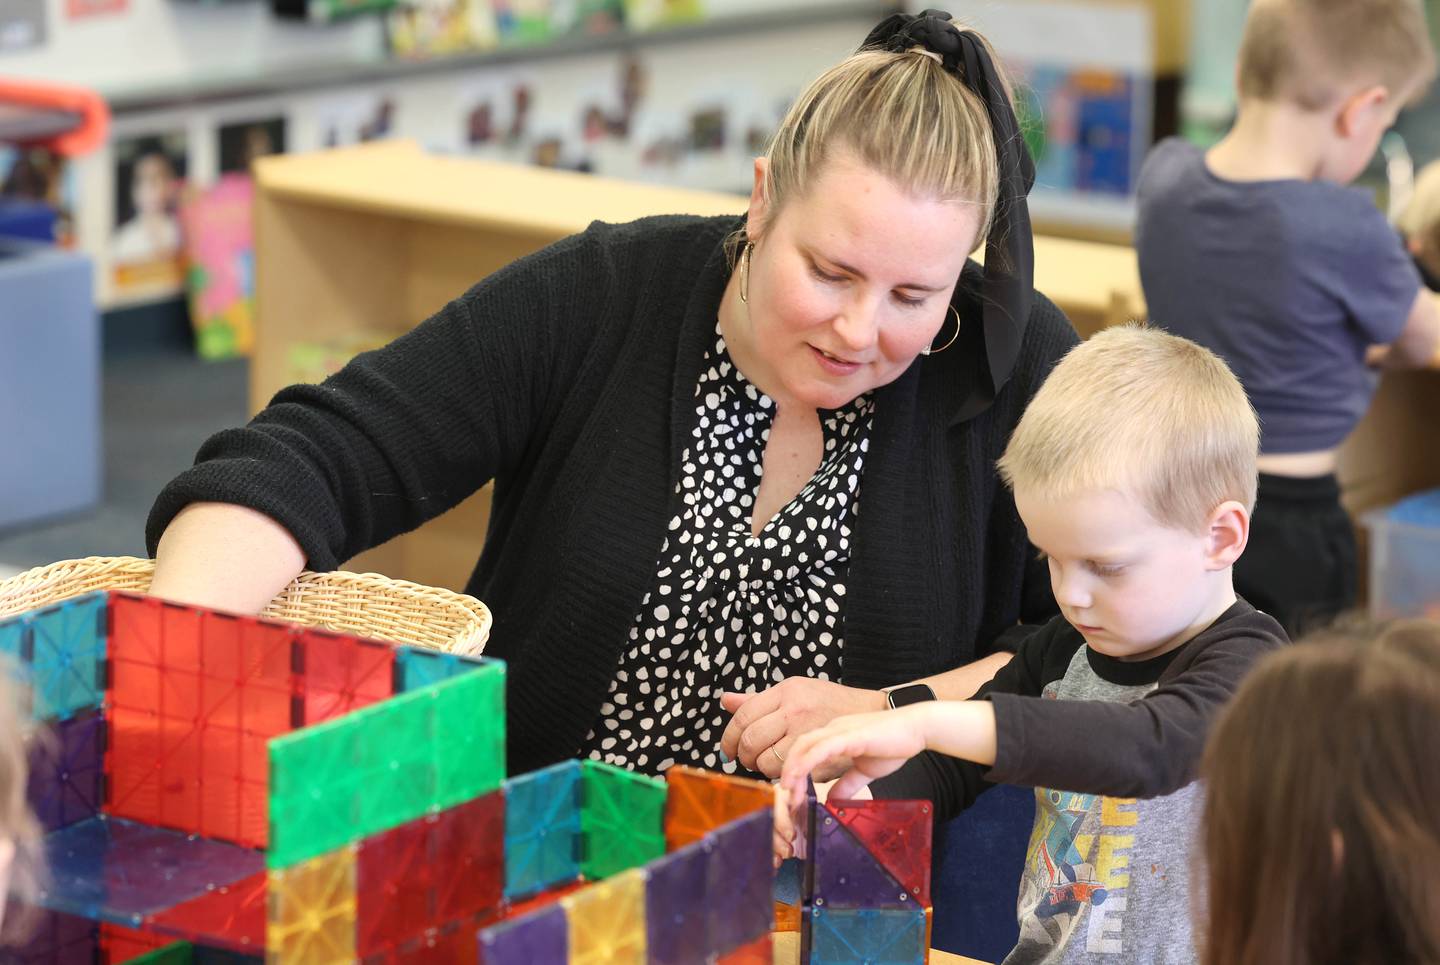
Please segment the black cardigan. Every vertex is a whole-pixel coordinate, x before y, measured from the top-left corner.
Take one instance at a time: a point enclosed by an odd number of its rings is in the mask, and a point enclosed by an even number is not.
[[[147,523],[150,551],[174,515],[192,501],[219,501],[249,506],[281,522],[303,547],[311,569],[324,570],[435,517],[494,478],[494,504],[483,551],[466,590],[489,604],[496,617],[487,653],[508,660],[509,766],[517,774],[573,755],[597,716],[640,601],[652,582],[685,440],[693,427],[692,393],[730,271],[721,246],[737,219],[666,216],[620,225],[597,224],[500,270],[384,349],[363,354],[325,383],[286,388],[245,428],[222,431],[203,444],[195,464],[161,491]],[[1014,649],[1017,621],[1041,623],[1055,611],[1047,574],[1033,559],[1021,522],[993,467],[1026,403],[1076,336],[1063,314],[1043,296],[1035,299],[1015,372],[990,409],[952,429],[949,423],[966,387],[982,374],[978,267],[967,265],[957,302],[966,321],[956,345],[916,363],[876,395],[876,416],[861,489],[844,618],[843,681],[872,688],[950,669],[997,649]]]

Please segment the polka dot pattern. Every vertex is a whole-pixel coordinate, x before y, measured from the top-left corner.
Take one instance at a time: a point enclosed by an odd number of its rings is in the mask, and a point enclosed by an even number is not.
[[[775,409],[774,402],[746,380],[731,361],[723,339],[717,336],[696,387],[696,422],[673,499],[673,514],[659,557],[655,583],[644,598],[629,633],[628,644],[598,718],[579,753],[652,774],[680,763],[737,773],[738,764],[721,762],[717,746],[729,718],[718,701],[722,691],[761,690],[794,675],[838,679],[841,665],[843,608],[850,538],[873,413],[873,398],[865,394],[841,409],[820,411],[825,444],[820,467],[799,493],[755,536],[751,534],[752,509],[762,476],[764,450]]]

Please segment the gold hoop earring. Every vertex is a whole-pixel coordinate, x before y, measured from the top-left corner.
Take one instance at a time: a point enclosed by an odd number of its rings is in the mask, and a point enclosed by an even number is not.
[[[740,280],[739,295],[743,303],[748,304],[748,286],[751,252],[754,244],[747,240],[739,261]]]
[[[944,345],[937,349],[927,348],[922,350],[921,354],[927,357],[944,351],[950,347],[956,340],[960,332],[961,324],[961,320],[957,310],[953,304],[948,306],[956,322],[955,332],[952,336]]]

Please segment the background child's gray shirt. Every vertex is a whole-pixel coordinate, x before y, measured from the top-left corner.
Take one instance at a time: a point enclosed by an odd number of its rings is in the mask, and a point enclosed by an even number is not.
[[[1194,962],[1198,960],[1191,934],[1189,894],[1191,855],[1202,806],[1201,785],[1193,782],[1172,793],[1148,799],[1124,798],[1037,787],[1035,820],[1018,897],[1019,941],[1003,964],[1117,962],[1162,965]],[[1065,676],[1044,686],[1043,697],[1127,703],[1155,689],[1156,683],[1134,684],[1107,681],[1092,669],[1088,648],[1076,649]]]
[[[1365,192],[1327,182],[1291,179],[1244,182],[1227,181],[1210,172],[1200,148],[1175,138],[1154,147],[1140,175],[1135,243],[1150,321],[1207,347],[1225,359],[1245,387],[1261,421],[1264,453],[1308,452],[1335,448],[1367,410],[1377,377],[1362,361],[1368,345],[1392,343],[1401,333],[1421,287],[1421,278],[1399,235]]]

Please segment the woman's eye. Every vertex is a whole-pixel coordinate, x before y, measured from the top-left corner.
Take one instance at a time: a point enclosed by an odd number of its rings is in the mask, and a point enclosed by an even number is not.
[[[896,291],[894,297],[898,303],[907,307],[917,307],[923,304],[927,300],[923,297],[912,297],[906,296]]]
[[[819,266],[812,264],[810,267],[811,273],[817,278],[824,281],[832,283],[836,283],[844,281],[844,277],[829,274],[822,270]]]

